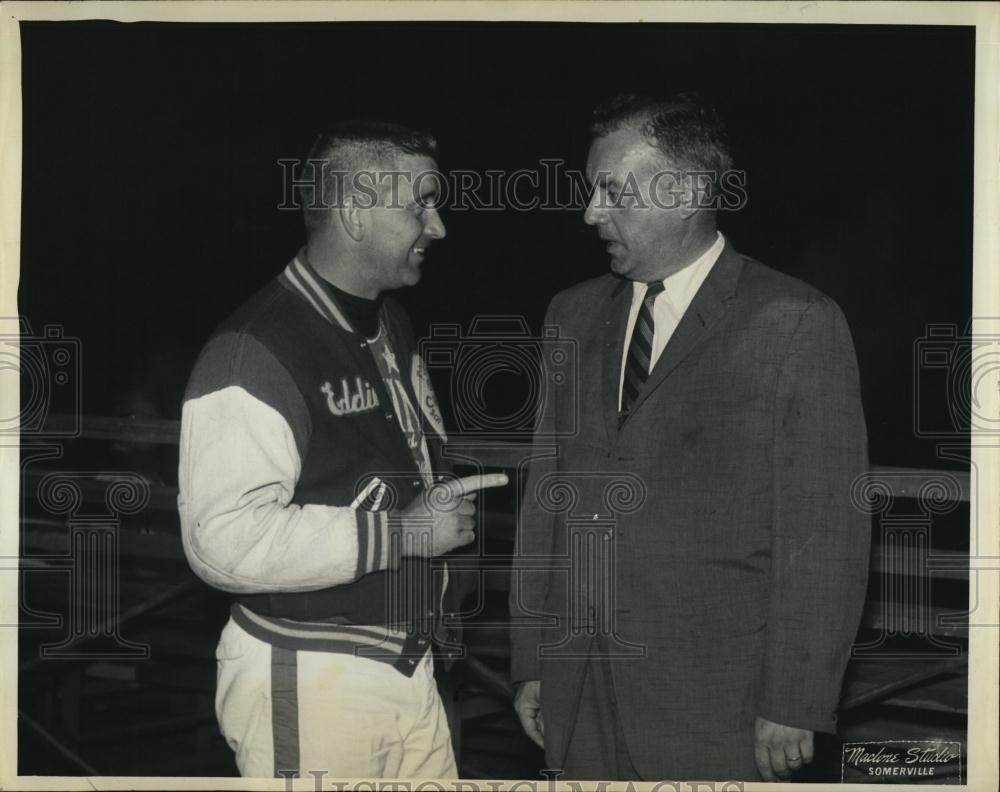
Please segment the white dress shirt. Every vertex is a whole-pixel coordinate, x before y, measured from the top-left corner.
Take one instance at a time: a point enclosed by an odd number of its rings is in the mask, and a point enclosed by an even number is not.
[[[717,231],[717,239],[709,249],[691,264],[663,279],[664,289],[654,300],[652,310],[654,326],[651,361],[651,371],[698,290],[724,249],[724,237]],[[648,285],[634,280],[632,284],[633,293],[623,347],[619,389],[619,410],[621,406],[621,396],[628,350],[632,334]]]

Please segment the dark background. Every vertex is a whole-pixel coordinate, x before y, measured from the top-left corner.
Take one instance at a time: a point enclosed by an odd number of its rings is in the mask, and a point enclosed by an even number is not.
[[[961,353],[970,346],[951,337],[937,343],[939,368],[914,371],[916,347],[930,323],[966,327],[971,315],[974,32],[972,28],[899,26],[403,23],[272,24],[32,23],[21,23],[24,133],[20,311],[37,333],[54,324],[79,341],[85,415],[136,413],[135,394],[145,394],[143,413],[177,419],[185,382],[198,350],[218,322],[283,268],[303,241],[299,214],[277,210],[285,189],[279,159],[303,156],[324,122],[351,117],[374,117],[430,128],[441,142],[443,168],[537,170],[542,158],[565,159],[569,168],[584,168],[592,106],[611,93],[699,89],[713,98],[728,121],[738,166],[746,169],[749,203],[740,213],[723,213],[720,225],[738,250],[821,288],[844,308],[857,345],[873,463],[916,467],[964,467],[961,453],[938,459],[939,437],[917,437],[914,417],[967,445],[966,428],[947,407],[970,396]],[[53,466],[74,472],[129,470],[148,476],[158,497],[117,531],[122,636],[151,647],[144,660],[42,657],[41,647],[74,626],[69,570],[67,519],[22,496],[23,561],[52,562],[21,573],[18,771],[22,774],[233,775],[233,759],[214,722],[214,650],[229,600],[195,580],[179,549],[176,504],[176,446],[115,442],[97,437],[58,445],[61,456],[26,464],[27,494]],[[607,270],[607,255],[579,211],[463,212],[443,210],[449,238],[432,248],[419,286],[399,293],[421,335],[436,321],[468,325],[478,315],[521,315],[537,331],[552,293]],[[966,672],[959,666],[912,694],[917,704],[881,699],[845,713],[839,740],[965,738]],[[541,758],[520,732],[508,700],[485,694],[464,669],[463,771],[467,777],[536,777]],[[967,609],[968,508],[934,518],[930,546],[953,559],[958,575],[935,575],[933,607],[952,613]],[[506,632],[465,623],[470,652],[504,677]],[[876,657],[874,679],[853,663],[846,689],[910,677],[927,647],[906,645],[915,655],[894,665]],[[511,414],[524,390],[497,374],[488,399],[499,415]],[[819,750],[814,779],[839,780],[839,746],[833,741]],[[876,605],[901,576],[874,563],[868,602]],[[509,553],[501,520],[484,529],[484,553]],[[487,616],[506,619],[506,594],[492,590]],[[179,583],[189,586],[176,600],[158,600]],[[901,523],[922,531],[924,513]],[[45,446],[23,443],[22,459]],[[899,513],[884,522],[896,531]]]
[[[148,390],[160,415],[178,418],[183,386],[194,357],[213,326],[281,269],[303,241],[298,214],[277,209],[284,188],[278,158],[302,156],[325,120],[371,116],[430,128],[441,142],[443,168],[537,169],[540,157],[563,158],[582,170],[589,141],[588,118],[595,101],[617,91],[703,90],[715,100],[729,124],[738,166],[747,170],[749,204],[740,213],[724,213],[720,224],[738,250],[820,287],[841,305],[855,334],[874,463],[940,468],[933,441],[914,437],[914,345],[930,322],[965,326],[971,314],[971,277],[974,30],[956,27],[766,25],[406,23],[264,24],[69,23],[23,22],[24,171],[20,310],[37,332],[54,322],[81,341],[85,414],[121,414],[125,393]],[[552,293],[606,270],[606,255],[579,212],[444,212],[449,238],[431,250],[420,286],[400,293],[421,335],[433,321],[467,323],[478,314],[522,314],[536,330]],[[921,393],[921,409],[947,424],[943,379]]]

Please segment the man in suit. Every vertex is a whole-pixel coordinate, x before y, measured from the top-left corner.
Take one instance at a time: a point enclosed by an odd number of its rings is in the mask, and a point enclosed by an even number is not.
[[[853,342],[839,306],[818,291],[738,253],[716,229],[716,207],[732,166],[723,127],[715,112],[697,97],[682,95],[665,100],[622,97],[598,111],[587,166],[593,193],[584,218],[606,242],[612,271],[556,295],[545,320],[578,346],[578,391],[557,390],[541,409],[534,457],[523,497],[511,597],[512,612],[523,617],[512,628],[512,678],[519,685],[515,705],[526,732],[545,748],[548,765],[578,779],[776,780],[790,777],[812,759],[814,731],[834,731],[840,686],[864,601],[869,543],[869,519],[851,504],[852,483],[867,467],[866,435]]]

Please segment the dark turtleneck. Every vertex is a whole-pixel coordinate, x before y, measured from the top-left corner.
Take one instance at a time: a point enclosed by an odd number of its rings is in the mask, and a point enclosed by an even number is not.
[[[376,336],[378,331],[378,311],[382,303],[382,294],[374,299],[369,299],[357,296],[344,291],[326,281],[338,304],[344,311],[351,322],[366,338],[372,338]]]

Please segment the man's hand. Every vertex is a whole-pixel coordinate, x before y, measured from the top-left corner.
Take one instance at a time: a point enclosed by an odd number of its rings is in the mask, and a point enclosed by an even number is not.
[[[529,680],[519,684],[514,701],[514,706],[524,730],[529,737],[540,747],[544,749],[544,728],[541,705],[541,680]]]
[[[501,473],[474,475],[437,484],[411,503],[401,514],[403,526],[403,551],[404,555],[437,556],[474,541],[475,492],[481,489],[504,486],[508,483],[508,475]]]
[[[814,754],[813,731],[799,729],[775,723],[757,716],[755,724],[755,756],[757,768],[763,780],[772,782],[781,779],[787,779],[791,774],[812,761]]]

